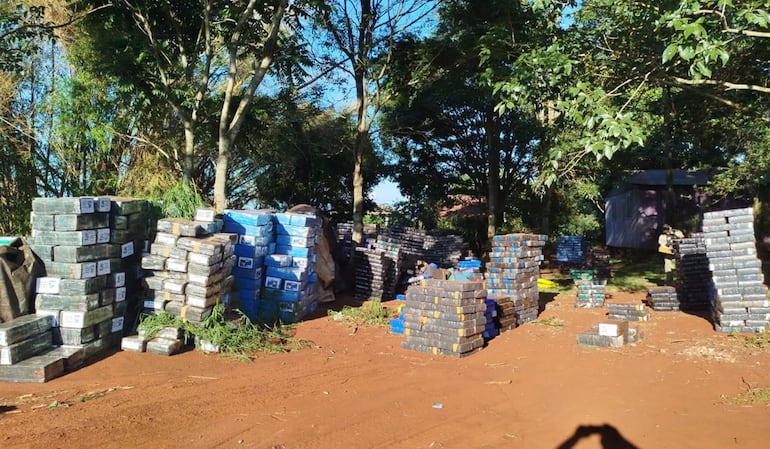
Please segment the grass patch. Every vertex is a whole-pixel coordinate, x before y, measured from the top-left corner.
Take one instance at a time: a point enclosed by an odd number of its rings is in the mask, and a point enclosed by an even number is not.
[[[365,302],[359,307],[344,306],[342,310],[338,312],[329,309],[328,316],[337,321],[340,321],[351,327],[361,327],[365,326],[372,327],[385,327],[389,325],[389,319],[393,317],[394,313],[383,306],[380,298],[375,298]]]
[[[665,281],[665,274],[663,270],[663,264],[660,258],[656,255],[650,255],[645,257],[635,257],[625,261],[619,261],[611,263],[612,278],[608,281],[608,290],[613,290],[633,293],[643,291],[650,287],[663,285]]]
[[[770,387],[760,388],[754,388],[742,378],[743,383],[747,386],[747,391],[736,395],[721,395],[722,402],[727,404],[744,406],[753,405],[770,404]]]
[[[764,332],[753,334],[747,334],[731,333],[730,336],[731,337],[739,340],[742,346],[747,349],[763,350],[767,350],[770,346],[770,342],[768,339],[768,335],[766,331],[762,331]]]
[[[556,317],[551,317],[544,319],[539,319],[532,322],[533,324],[537,324],[542,325],[553,327],[565,327],[566,323],[565,321]]]
[[[178,317],[162,312],[156,315],[148,315],[143,317],[138,327],[151,339],[162,327],[174,327],[182,329],[188,342],[197,338],[206,341],[219,348],[221,354],[245,361],[251,361],[253,355],[259,352],[278,353],[301,349],[310,346],[310,342],[295,338],[295,326],[278,323],[271,326],[253,323],[243,314],[236,317],[227,317],[224,312],[224,307],[220,304],[215,306],[210,316],[206,318],[200,326],[185,322]]]

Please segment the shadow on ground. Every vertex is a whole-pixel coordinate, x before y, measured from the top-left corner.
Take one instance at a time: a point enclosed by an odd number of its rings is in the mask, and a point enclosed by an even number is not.
[[[571,449],[575,447],[579,441],[592,435],[596,434],[600,435],[602,447],[604,449],[640,449],[623,437],[615,427],[607,424],[601,425],[581,425],[576,428],[575,433],[555,449]]]

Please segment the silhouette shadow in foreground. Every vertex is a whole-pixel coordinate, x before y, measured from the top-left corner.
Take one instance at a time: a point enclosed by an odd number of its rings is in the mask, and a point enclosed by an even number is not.
[[[591,425],[582,425],[578,426],[574,434],[555,449],[572,449],[582,439],[594,434],[599,434],[601,438],[602,449],[640,449],[624,438],[616,428],[608,424],[604,424],[599,426]]]

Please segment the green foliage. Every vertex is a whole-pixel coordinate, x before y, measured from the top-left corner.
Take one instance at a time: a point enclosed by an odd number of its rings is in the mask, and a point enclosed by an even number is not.
[[[238,322],[229,321],[223,312],[223,305],[217,305],[210,316],[206,319],[201,327],[188,325],[184,328],[189,334],[220,347],[222,353],[244,360],[250,360],[250,356],[257,352],[267,352],[274,353],[300,349],[308,346],[308,342],[293,337],[293,326],[287,325],[276,325],[272,327],[263,326],[252,322],[242,314]]]
[[[199,207],[203,207],[205,204],[195,186],[189,181],[181,178],[173,187],[161,193],[158,203],[164,217],[171,217],[191,219],[194,217],[195,209]]]
[[[696,2],[680,2],[678,8],[666,11],[660,16],[659,27],[675,31],[668,45],[662,54],[662,62],[670,64],[687,63],[689,77],[696,80],[715,77],[714,70],[725,70],[732,59],[739,59],[745,50],[752,47],[755,39],[768,39],[766,33],[770,23],[770,15],[767,10],[767,2],[760,0],[738,2],[719,0],[709,0]]]
[[[161,311],[156,314],[150,315],[142,315],[138,327],[139,330],[143,332],[146,337],[150,339],[155,337],[161,329],[169,327],[174,328],[183,328],[184,324],[180,317],[168,313],[164,311]]]
[[[187,338],[195,338],[203,340],[219,347],[221,354],[249,362],[256,352],[267,352],[274,353],[300,349],[308,346],[308,342],[295,338],[292,326],[280,325],[269,327],[253,323],[242,315],[237,320],[226,317],[223,305],[218,304],[200,326],[185,322],[180,318],[161,311],[158,315],[146,315],[142,317],[139,326],[148,338],[152,338],[163,327],[175,327],[183,330]]]
[[[45,6],[26,6],[22,3],[7,1],[0,3],[0,72],[11,73],[20,73],[23,69],[23,62],[38,51],[41,40],[52,36],[50,23],[45,20]]]
[[[730,333],[731,337],[738,339],[738,340],[744,348],[748,349],[765,350],[770,349],[770,342],[768,339],[768,334],[766,330],[762,332],[753,334],[741,334],[735,333],[731,334]]]
[[[262,206],[282,209],[298,204],[310,204],[327,211],[349,212],[352,201],[352,168],[354,163],[352,149],[355,138],[355,131],[349,116],[322,109],[314,104],[321,100],[310,95],[306,98],[293,96],[287,91],[275,98],[260,97],[256,100],[239,142],[239,151],[236,157],[244,163],[232,162],[236,167],[229,183],[232,192],[241,186],[245,189],[251,188],[251,199],[256,198]],[[378,182],[382,172],[380,159],[370,147],[363,167],[367,191]]]
[[[362,304],[360,307],[344,306],[340,312],[329,310],[327,315],[336,321],[340,321],[351,327],[360,327],[364,326],[373,327],[384,327],[389,325],[389,319],[393,317],[393,312],[389,309],[384,307],[379,298],[374,298]]]

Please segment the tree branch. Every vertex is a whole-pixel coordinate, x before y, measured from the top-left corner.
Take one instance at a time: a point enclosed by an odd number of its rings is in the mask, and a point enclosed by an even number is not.
[[[727,90],[746,90],[770,94],[770,88],[764,86],[742,83],[733,83],[725,81],[711,80],[704,79],[696,80],[689,79],[678,77],[673,77],[673,80],[682,85],[697,86],[714,86],[723,88]]]

